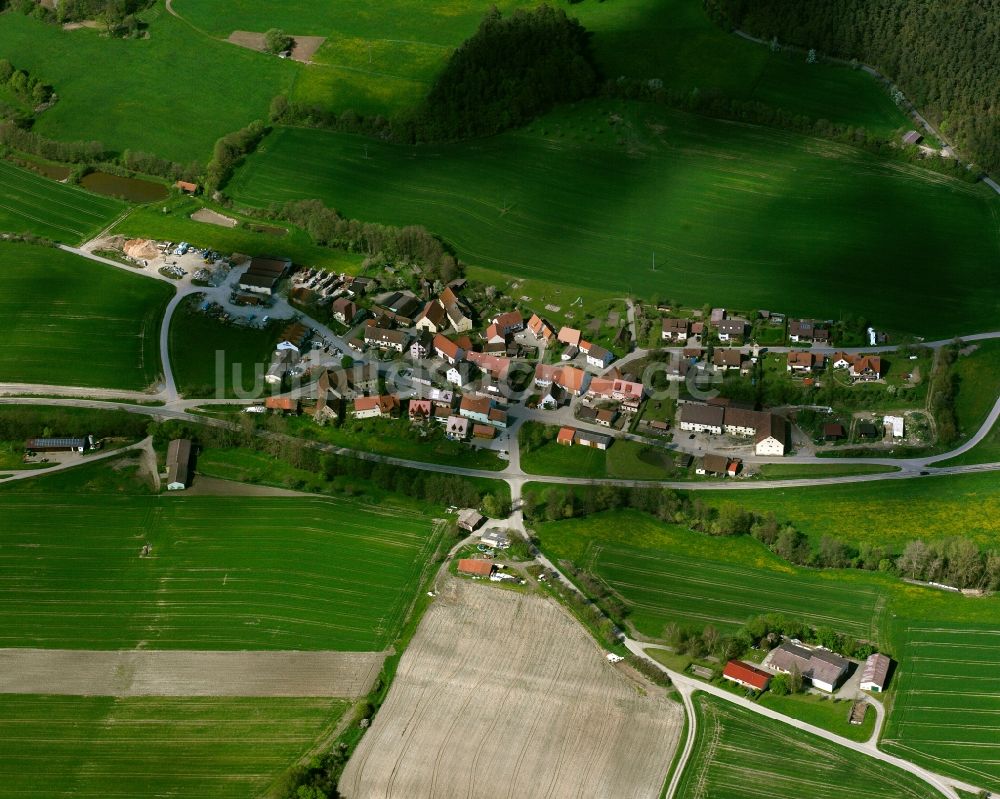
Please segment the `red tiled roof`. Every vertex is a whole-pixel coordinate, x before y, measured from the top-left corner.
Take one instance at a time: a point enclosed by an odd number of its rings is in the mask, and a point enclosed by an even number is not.
[[[489,560],[468,558],[458,560],[458,571],[462,573],[478,576],[489,576],[493,570],[493,563]]]
[[[764,671],[744,662],[735,660],[730,660],[727,664],[723,672],[724,676],[734,680],[738,680],[743,683],[749,685],[757,690],[764,690],[769,683],[771,676],[768,672]]]

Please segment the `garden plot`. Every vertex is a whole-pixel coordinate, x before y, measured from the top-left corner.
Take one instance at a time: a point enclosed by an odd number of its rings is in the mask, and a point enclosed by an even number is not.
[[[404,656],[387,699],[345,770],[338,789],[344,797],[493,799],[498,796],[636,798],[658,796],[684,724],[681,709],[656,688],[645,692],[605,659],[604,654],[563,609],[547,599],[453,579],[448,583],[428,612]]]

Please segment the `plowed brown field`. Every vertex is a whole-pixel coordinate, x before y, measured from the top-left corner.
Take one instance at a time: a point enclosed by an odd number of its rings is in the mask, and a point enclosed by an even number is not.
[[[341,794],[350,799],[500,799],[504,797],[547,799],[657,799],[681,733],[683,715],[680,705],[667,699],[662,689],[644,690],[609,662],[591,638],[560,606],[544,598],[461,581],[451,581],[429,610],[403,659],[387,699],[348,765],[340,783]]]

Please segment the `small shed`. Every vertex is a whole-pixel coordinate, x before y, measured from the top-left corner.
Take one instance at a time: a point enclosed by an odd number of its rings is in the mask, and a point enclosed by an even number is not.
[[[830,441],[840,440],[846,437],[846,432],[843,425],[839,423],[825,423],[823,429],[823,436],[825,440]]]
[[[905,145],[914,146],[919,144],[923,138],[919,132],[915,130],[909,130],[902,138],[902,140]]]
[[[484,516],[474,509],[465,509],[459,512],[457,525],[460,529],[472,532],[480,526],[485,520]]]
[[[190,483],[192,460],[192,443],[190,439],[173,439],[168,446],[167,455],[167,489],[171,491],[186,489]]]

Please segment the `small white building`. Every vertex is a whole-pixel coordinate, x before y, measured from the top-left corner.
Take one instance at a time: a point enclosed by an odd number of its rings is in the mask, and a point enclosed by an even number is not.
[[[883,423],[885,427],[890,428],[893,438],[902,438],[904,435],[904,418],[900,416],[884,416]]]

